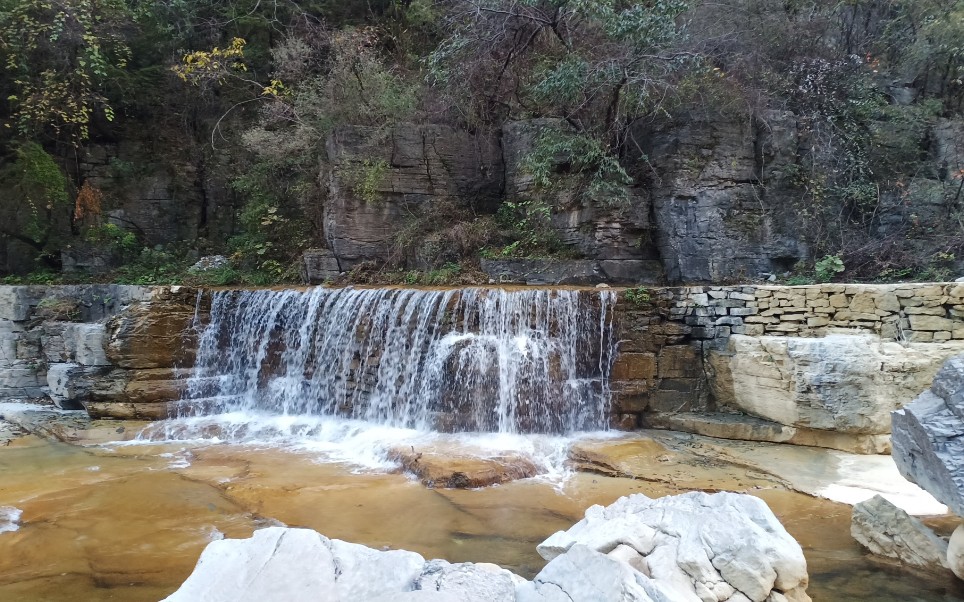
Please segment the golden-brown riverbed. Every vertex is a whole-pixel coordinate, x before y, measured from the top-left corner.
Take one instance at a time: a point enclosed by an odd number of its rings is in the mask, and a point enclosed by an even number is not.
[[[378,547],[402,548],[453,561],[493,561],[529,578],[544,565],[534,548],[545,537],[576,522],[590,504],[607,504],[624,494],[640,492],[656,496],[707,487],[707,465],[696,466],[690,471],[672,453],[653,463],[651,480],[609,477],[579,472],[562,483],[531,479],[478,490],[429,489],[402,474],[358,472],[343,464],[320,462],[316,454],[224,444],[187,449],[184,445],[82,446],[25,435],[0,448],[0,505],[22,509],[20,529],[0,534],[0,600],[157,600],[174,591],[191,571],[202,549],[214,537],[247,537],[255,528],[276,522],[313,528],[328,536]],[[764,499],[806,550],[811,576],[810,594],[815,601],[964,600],[964,589],[950,579],[917,576],[882,568],[867,560],[849,534],[850,507],[787,490],[750,470],[721,470],[711,487],[746,490]],[[661,477],[660,464],[668,466]]]

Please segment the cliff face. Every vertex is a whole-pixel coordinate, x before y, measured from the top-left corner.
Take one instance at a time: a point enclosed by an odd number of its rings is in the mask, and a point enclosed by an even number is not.
[[[493,281],[533,283],[706,284],[753,280],[793,269],[801,260],[813,260],[807,228],[820,219],[809,212],[799,173],[814,147],[805,121],[789,111],[767,111],[754,118],[694,114],[633,126],[620,161],[634,182],[624,189],[625,201],[588,200],[564,180],[549,191],[537,188],[524,163],[538,143],[539,133],[569,127],[558,120],[542,119],[509,122],[500,129],[469,132],[447,126],[404,124],[389,128],[341,126],[328,137],[319,170],[320,194],[299,210],[319,228],[312,235],[322,245],[305,256],[302,269],[306,282],[320,283],[367,262],[428,271],[449,262],[478,257],[482,246],[471,238],[464,248],[454,248],[451,240],[437,234],[442,228],[470,230],[478,219],[490,219],[507,203],[540,203],[549,210],[548,227],[565,250],[547,262],[509,253],[482,265]],[[144,142],[91,145],[75,166],[77,181],[87,180],[105,193],[106,220],[135,233],[149,246],[179,243],[186,249],[222,244],[235,232],[236,197],[223,175],[231,150],[219,157],[194,149],[175,159],[155,160]],[[869,225],[871,237],[885,242],[894,254],[893,270],[901,270],[900,255],[908,250],[962,264],[945,238],[928,234],[954,221],[963,203],[959,174],[964,165],[964,123],[942,118],[929,126],[919,147],[927,167],[908,180],[905,188],[881,191]],[[64,270],[103,271],[112,260],[79,238],[63,251]],[[10,269],[21,263],[12,242],[4,241],[0,254]],[[551,170],[564,175],[570,167],[561,156]]]
[[[625,188],[627,201],[619,204],[587,200],[570,187],[548,191],[538,190],[522,164],[543,130],[563,127],[553,119],[508,123],[498,135],[471,135],[438,126],[399,126],[386,132],[369,128],[342,128],[329,139],[322,175],[329,185],[325,208],[325,235],[340,270],[347,270],[363,261],[394,261],[393,243],[405,221],[453,202],[477,213],[493,213],[502,202],[540,199],[551,208],[550,226],[561,242],[593,264],[599,279],[615,283],[672,282],[712,282],[786,270],[808,255],[798,229],[771,206],[779,203],[771,199],[784,181],[782,170],[795,154],[795,122],[781,113],[770,127],[732,122],[695,121],[635,132],[635,145],[646,153],[630,159],[631,171],[643,174],[642,184]],[[575,276],[569,282],[588,283],[592,278]],[[321,280],[329,274],[315,272],[311,280]],[[560,172],[566,168],[561,159],[556,167]]]

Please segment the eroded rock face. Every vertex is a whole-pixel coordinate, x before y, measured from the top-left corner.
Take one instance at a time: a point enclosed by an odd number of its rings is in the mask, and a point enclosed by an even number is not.
[[[340,270],[345,271],[366,260],[384,261],[391,259],[394,238],[404,224],[414,216],[426,214],[447,202],[482,212],[494,212],[501,194],[503,173],[501,149],[495,136],[477,136],[445,126],[402,124],[386,132],[377,128],[347,127],[337,129],[329,138],[326,146],[328,161],[323,178],[327,180],[329,199],[325,205],[324,225],[328,246],[336,258]]]
[[[792,601],[810,600],[805,592],[808,582],[806,562],[799,544],[789,535],[762,500],[741,494],[692,492],[653,500],[640,494],[621,498],[608,507],[593,506],[587,510],[584,519],[565,532],[558,532],[538,546],[539,553],[548,560],[552,560],[580,545],[603,554],[616,555],[652,579],[664,589],[672,590],[683,600],[728,601],[737,593],[742,593],[747,599],[759,602],[778,594]]]
[[[710,380],[715,398],[721,405],[784,425],[859,435],[880,435],[890,433],[890,413],[929,385],[942,360],[964,350],[964,341],[939,344],[903,344],[885,341],[873,336],[834,334],[821,338],[731,336],[726,351],[709,353],[709,363],[716,376]]]
[[[651,191],[657,245],[669,282],[717,282],[789,269],[799,260],[807,257],[808,250],[794,220],[785,213],[786,201],[780,194],[786,186],[787,169],[795,160],[798,135],[796,119],[791,113],[775,112],[767,113],[760,122],[732,121],[690,115],[684,120],[655,127],[642,125],[631,134],[645,154]]]
[[[959,355],[947,361],[936,375],[930,389],[926,390],[911,403],[892,414],[893,426],[892,444],[895,463],[903,476],[925,489],[959,516],[964,516],[964,355]]]
[[[923,569],[938,571],[947,567],[948,544],[917,519],[911,516],[882,497],[878,495],[869,500],[856,504],[853,509],[851,531],[852,536],[873,554],[897,560],[904,564]]]

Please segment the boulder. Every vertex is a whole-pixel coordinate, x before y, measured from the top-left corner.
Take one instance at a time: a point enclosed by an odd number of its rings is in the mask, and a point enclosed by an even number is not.
[[[516,587],[527,582],[517,575],[496,565],[487,563],[467,563],[451,564],[443,560],[431,560],[425,564],[415,584],[416,589],[427,592],[439,592],[446,595],[448,599],[460,602],[513,602],[516,598]]]
[[[424,564],[424,559],[418,554],[402,551],[383,552],[357,545],[329,539],[311,530],[272,527],[256,531],[250,539],[214,541],[206,547],[194,571],[176,592],[167,598],[168,602],[197,602],[201,601],[262,602],[273,600],[325,600],[330,602],[364,600],[380,595],[412,590]]]
[[[731,335],[726,350],[709,352],[709,363],[714,376],[710,379],[715,399],[721,406],[784,425],[854,435],[887,435],[891,429],[890,413],[928,386],[942,364],[947,358],[964,351],[964,341],[935,344],[912,343],[906,344],[883,340],[872,335],[833,334],[820,338]]]
[[[311,530],[274,527],[256,531],[250,539],[214,541],[206,547],[193,573],[167,601],[231,602],[284,600],[454,602],[724,602],[808,602],[806,563],[799,545],[789,536],[762,501],[745,495],[694,493],[654,500],[638,495],[622,498],[607,508],[595,506],[586,511],[586,518],[567,532],[558,532],[538,547],[549,563],[531,582],[495,565],[425,561],[419,554],[403,551],[382,551],[327,538]]]
[[[947,568],[948,544],[919,520],[911,516],[879,495],[857,504],[853,507],[851,533],[856,540],[873,554],[897,560],[904,564],[918,568],[937,571]]]
[[[893,413],[892,455],[901,474],[927,491],[959,516],[964,516],[964,355],[959,355],[947,361],[936,375],[930,388],[902,409]]]
[[[575,544],[564,553],[551,560],[532,582],[521,585],[517,593],[517,602],[600,602],[604,601],[637,602],[697,602],[699,598],[688,597],[666,588],[620,559],[598,552],[585,545]]]
[[[951,536],[947,546],[947,555],[946,559],[948,568],[960,579],[964,579],[964,524],[957,527]]]
[[[663,589],[675,591],[679,600],[728,601],[737,591],[753,602],[762,602],[777,593],[792,601],[810,600],[805,592],[808,582],[806,562],[801,547],[786,531],[762,500],[744,494],[691,492],[682,495],[653,499],[637,494],[621,498],[608,507],[594,506],[586,511],[585,518],[568,530],[557,532],[537,547],[539,553],[550,561],[581,545],[603,554],[611,554],[621,546],[627,546],[618,554],[629,559],[627,567],[637,567]]]

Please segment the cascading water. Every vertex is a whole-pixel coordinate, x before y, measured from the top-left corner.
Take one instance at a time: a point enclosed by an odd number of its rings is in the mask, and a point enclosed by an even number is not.
[[[305,291],[287,290],[222,291],[213,293],[209,323],[201,331],[195,369],[179,408],[180,416],[226,415],[251,412],[290,417],[347,417],[378,425],[428,431],[457,431],[563,433],[607,428],[609,399],[608,380],[614,353],[612,309],[616,297],[609,291],[468,289],[442,291],[393,289],[314,289]]]

